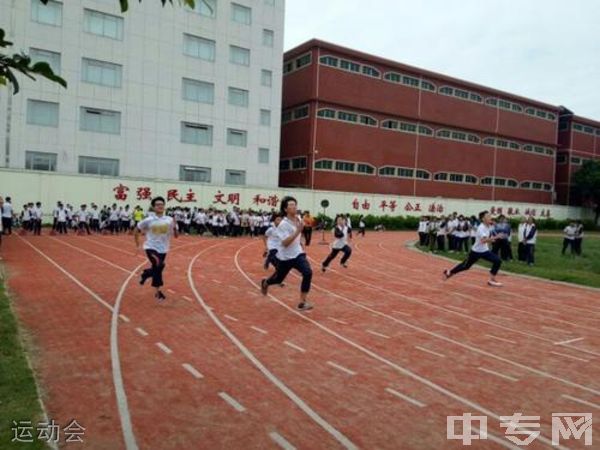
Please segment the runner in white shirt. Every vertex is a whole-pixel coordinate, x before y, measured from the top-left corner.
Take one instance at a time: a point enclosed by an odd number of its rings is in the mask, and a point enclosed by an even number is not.
[[[488,211],[482,211],[479,216],[481,223],[478,227],[476,234],[476,240],[469,253],[467,259],[450,270],[444,270],[444,279],[446,280],[460,272],[468,270],[476,262],[481,258],[492,263],[492,267],[490,273],[489,285],[496,287],[502,286],[502,284],[496,281],[496,276],[501,265],[501,259],[490,251],[488,244],[495,241],[497,237],[491,237],[491,232],[492,220]]]
[[[31,226],[31,210],[29,205],[25,204],[23,207],[23,210],[21,214],[21,227],[23,231],[31,231],[32,227]]]
[[[535,248],[537,237],[537,229],[533,217],[529,216],[526,224],[523,231],[523,236],[520,238],[525,246],[525,255],[526,263],[530,266],[534,264],[534,260]]]
[[[84,234],[85,231],[89,235],[91,234],[89,224],[89,213],[87,210],[87,204],[82,204],[79,210],[76,214],[77,220],[78,222],[79,234]]]
[[[165,267],[165,261],[170,245],[171,236],[178,237],[178,232],[172,217],[165,215],[165,201],[163,197],[156,197],[150,202],[154,213],[139,222],[135,230],[134,237],[136,249],[139,249],[140,243],[139,237],[141,233],[145,233],[145,241],[143,247],[152,266],[144,270],[141,275],[140,284],[143,285],[148,278],[152,278],[152,287],[156,288],[155,297],[158,301],[164,301],[166,297],[160,288],[164,285],[162,274]]]
[[[323,262],[321,268],[324,273],[331,262],[341,251],[344,255],[340,261],[341,267],[347,268],[347,262],[351,255],[352,251],[348,243],[349,238],[351,239],[349,227],[347,225],[347,219],[341,215],[336,218],[336,225],[332,231],[335,239],[332,245],[331,252]]]
[[[61,202],[56,210],[57,230],[59,234],[67,234],[67,229],[68,211]]]
[[[100,213],[96,204],[92,204],[92,208],[90,212],[91,226],[91,230],[97,233],[100,231]]]
[[[295,198],[287,196],[282,199],[280,208],[281,214],[285,216],[277,228],[277,232],[280,242],[277,254],[278,262],[275,273],[267,279],[263,279],[261,283],[261,288],[263,295],[267,295],[269,286],[275,284],[281,284],[292,269],[295,269],[301,273],[302,277],[300,297],[300,302],[297,307],[300,310],[305,311],[314,308],[306,299],[310,290],[312,278],[312,270],[309,263],[301,243],[301,236],[303,229],[303,223],[301,218],[297,214],[297,202]]]
[[[265,259],[264,264],[264,269],[268,271],[269,265],[273,265],[276,269],[278,261],[276,256],[280,245],[280,241],[277,232],[277,226],[281,223],[282,217],[278,212],[273,215],[273,222],[271,226],[267,228],[263,238],[265,245],[265,250],[264,255]]]
[[[118,209],[117,211],[117,207],[114,203],[109,211],[109,216],[110,230],[111,234],[119,234],[119,223],[120,213]]]

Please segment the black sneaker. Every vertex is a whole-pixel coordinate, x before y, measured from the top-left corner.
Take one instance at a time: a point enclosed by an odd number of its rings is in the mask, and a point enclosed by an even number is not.
[[[341,266],[345,268],[349,268],[348,267],[347,263],[341,263]]]
[[[268,292],[268,288],[267,279],[263,279],[261,282],[261,289],[262,295],[266,296]]]
[[[451,276],[451,275],[450,271],[446,270],[443,271],[443,276],[444,278],[443,279],[444,281],[450,278]]]
[[[301,302],[297,307],[298,310],[303,311],[307,311],[313,309],[313,305],[307,302]]]
[[[322,265],[321,268],[322,272],[325,273],[326,271],[326,266]]]
[[[150,279],[150,275],[146,274],[145,271],[141,274],[139,282],[140,285],[144,285],[144,284],[149,277]]]
[[[166,297],[163,292],[159,290],[159,291],[156,292],[155,297],[159,302],[166,300]]]

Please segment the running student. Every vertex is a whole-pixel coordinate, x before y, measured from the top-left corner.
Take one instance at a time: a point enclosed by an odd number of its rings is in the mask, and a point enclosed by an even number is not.
[[[277,257],[276,257],[280,243],[279,239],[277,235],[277,228],[282,221],[282,217],[280,213],[273,213],[272,224],[266,231],[263,237],[265,245],[265,254],[264,269],[267,270],[271,264],[275,269],[277,266]]]
[[[297,309],[305,311],[314,308],[306,299],[310,290],[312,277],[312,270],[309,263],[301,243],[301,237],[303,229],[303,223],[301,218],[297,214],[297,202],[295,198],[287,196],[282,199],[280,209],[283,219],[277,228],[277,236],[280,241],[277,254],[278,260],[275,273],[267,279],[263,279],[261,283],[261,290],[263,295],[267,295],[269,286],[276,284],[281,284],[292,269],[295,269],[301,273],[302,277],[300,299]]]
[[[333,232],[335,239],[332,245],[332,250],[322,264],[322,271],[325,272],[331,261],[333,261],[340,251],[344,254],[340,262],[341,266],[347,268],[347,262],[351,255],[352,251],[348,244],[349,234],[349,228],[346,224],[344,216],[338,216],[336,219],[336,225],[333,230]]]
[[[478,227],[475,237],[475,242],[465,260],[450,270],[444,270],[444,280],[460,272],[470,269],[472,265],[480,259],[483,259],[492,263],[491,274],[488,284],[495,287],[503,286],[500,282],[496,281],[496,277],[501,265],[501,259],[489,250],[488,244],[492,243],[497,239],[504,236],[500,235],[493,237],[490,236],[491,232],[492,220],[488,211],[482,211],[479,216],[481,223]]]
[[[143,247],[152,266],[144,270],[141,275],[140,284],[143,285],[148,278],[152,278],[152,287],[156,288],[155,297],[159,302],[167,298],[161,290],[161,288],[164,284],[162,274],[165,267],[165,261],[169,248],[171,236],[179,236],[172,217],[165,215],[165,201],[163,197],[156,197],[150,202],[154,213],[139,222],[135,230],[134,236],[136,247],[139,250],[139,234],[144,233],[146,238]]]

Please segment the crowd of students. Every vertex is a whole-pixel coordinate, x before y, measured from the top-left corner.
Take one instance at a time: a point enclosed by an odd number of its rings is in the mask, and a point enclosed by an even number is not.
[[[481,223],[480,219],[474,216],[459,215],[455,212],[451,216],[439,217],[421,216],[418,227],[419,246],[426,248],[433,252],[460,252],[469,253],[470,249],[474,244],[478,227]],[[490,236],[495,238],[491,244],[490,251],[504,261],[515,260],[512,245],[514,239],[517,243],[517,260],[532,266],[535,262],[535,248],[537,241],[537,229],[534,217],[522,217],[516,231],[512,229],[510,221],[506,216],[500,215],[495,218],[491,218],[490,227]],[[563,230],[564,236],[562,255],[569,247],[572,255],[581,255],[584,230],[582,221],[573,221]]]

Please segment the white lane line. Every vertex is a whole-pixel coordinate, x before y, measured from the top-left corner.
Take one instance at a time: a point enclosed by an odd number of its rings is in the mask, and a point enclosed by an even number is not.
[[[456,310],[467,313],[471,312],[468,309],[452,305],[443,305],[447,308],[453,309]]]
[[[143,328],[137,327],[136,330],[140,335],[146,337],[144,336],[148,336],[148,334]]]
[[[296,447],[294,446],[282,436],[279,433],[275,432],[271,432],[270,434],[269,432],[269,437],[278,445],[283,449],[286,450],[296,450]]]
[[[348,323],[342,320],[331,317],[328,317],[328,319],[340,324],[347,325]]]
[[[239,412],[243,412],[247,409],[245,407],[241,405],[238,401],[226,393],[221,391],[218,395],[226,402],[237,411]]]
[[[261,328],[255,326],[251,326],[250,328],[260,333],[264,334],[268,334],[269,333],[265,330]]]
[[[421,408],[426,406],[427,405],[417,400],[403,394],[395,390],[390,388],[386,388],[385,391],[403,400],[416,406]]]
[[[195,285],[192,275],[192,269],[195,262],[206,249],[204,249],[195,255],[189,263],[187,272],[189,285],[198,303],[204,308],[211,319],[215,324],[253,365],[275,386],[282,392],[312,420],[348,450],[357,450],[358,448],[350,439],[323,418],[319,414],[280,379],[275,376],[227,327],[220,320],[213,312],[208,309],[205,301],[199,293]],[[234,262],[237,269],[255,288],[259,287],[240,268],[238,259],[240,251],[244,248],[251,244],[248,244],[237,250],[234,258]],[[301,318],[303,314],[298,314]]]
[[[167,289],[167,293],[168,292],[172,294],[175,294],[175,291],[172,289]]]
[[[356,372],[353,371],[345,367],[335,363],[331,361],[327,361],[327,364],[351,376],[356,375]]]
[[[194,302],[193,301],[190,297],[186,296],[183,296],[184,299],[190,302]]]
[[[389,336],[379,333],[378,332],[367,329],[366,332],[373,335],[387,339],[390,339],[390,336]]]
[[[598,409],[600,409],[600,405],[585,400],[570,396],[570,395],[563,394],[562,397],[578,403],[580,403],[584,405]]]
[[[161,342],[157,342],[156,344],[161,350],[167,354],[171,354],[172,352],[172,350],[167,346],[163,343]]]
[[[437,321],[434,321],[434,323],[439,325],[442,326],[458,330],[459,328],[459,327],[452,325]]]
[[[292,348],[293,348],[298,351],[305,353],[306,351],[304,348],[300,347],[295,344],[291,342],[286,340],[285,342],[284,340],[284,344]]]
[[[231,321],[239,322],[238,321],[238,319],[232,316],[225,314],[224,313],[224,317]]]
[[[183,363],[182,366],[183,368],[191,374],[197,379],[200,379],[204,376],[191,365],[187,363]]]
[[[423,347],[417,346],[415,346],[415,348],[421,351],[440,357],[445,357],[445,355],[431,350]]]
[[[119,314],[119,317],[125,322],[129,323],[130,321],[130,319],[126,316],[122,314]]]
[[[584,340],[584,337],[579,337],[581,338],[576,338],[563,341],[555,342],[554,345],[563,345],[581,341]]]
[[[519,381],[517,378],[507,375],[482,367],[478,367],[478,371],[479,370],[488,374],[503,378],[510,381],[515,382]]]
[[[214,279],[212,281],[217,284],[222,284],[221,281]]]
[[[572,359],[584,362],[589,362],[589,360],[577,357],[571,355],[553,351],[550,353]]]
[[[507,339],[493,335],[487,334],[485,336],[490,338],[493,339],[504,342],[512,344],[517,344],[517,342]]]
[[[408,317],[412,317],[412,315],[408,313],[400,311],[395,310],[393,311],[392,312],[392,313],[402,315]]]

